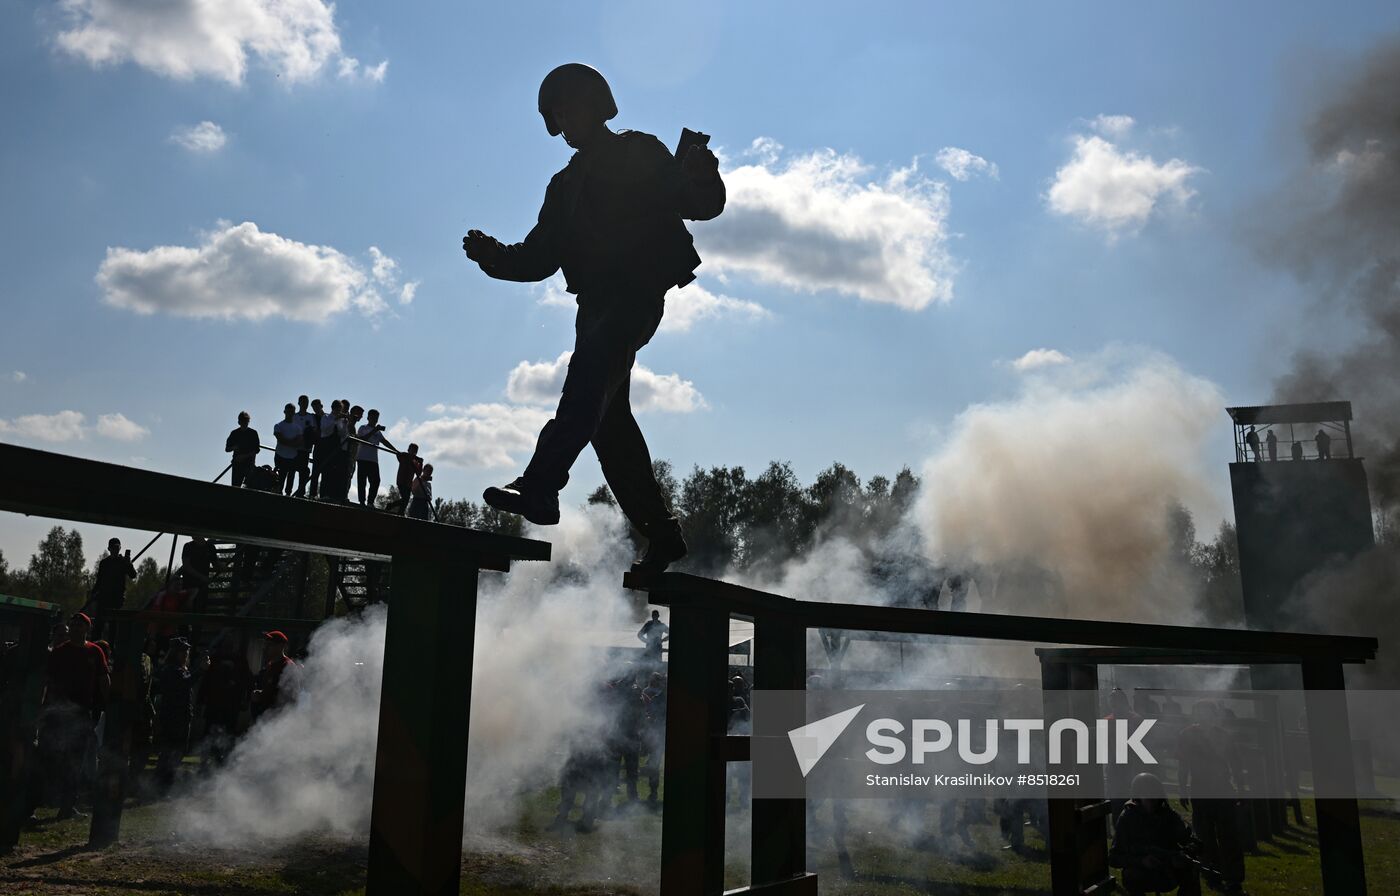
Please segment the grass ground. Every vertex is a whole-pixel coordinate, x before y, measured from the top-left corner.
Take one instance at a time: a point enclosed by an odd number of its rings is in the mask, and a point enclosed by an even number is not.
[[[21,894],[271,896],[278,894],[337,896],[364,892],[366,845],[313,837],[291,845],[223,847],[183,840],[177,829],[179,814],[170,802],[132,807],[123,817],[123,844],[97,852],[84,849],[86,823],[49,822],[26,834],[19,851],[0,860],[0,894]],[[609,819],[594,834],[546,833],[555,795],[543,790],[526,800],[514,830],[498,837],[469,839],[464,857],[462,893],[471,896],[588,896],[654,893],[660,836],[660,815],[643,810]],[[1030,896],[1048,891],[1048,868],[1042,840],[1028,828],[1026,848],[1018,852],[1003,849],[993,821],[972,826],[973,846],[914,847],[922,835],[920,819],[912,819],[896,831],[861,814],[858,806],[850,814],[847,843],[856,878],[843,877],[831,841],[814,835],[808,852],[824,893],[845,896],[1002,896]],[[1247,890],[1255,896],[1321,893],[1311,802],[1304,802],[1309,827],[1292,828],[1247,856]],[[1400,817],[1385,804],[1366,804],[1362,820],[1370,893],[1400,893]],[[747,881],[748,813],[734,812],[727,829],[728,887]],[[818,823],[827,823],[826,810],[818,810]]]

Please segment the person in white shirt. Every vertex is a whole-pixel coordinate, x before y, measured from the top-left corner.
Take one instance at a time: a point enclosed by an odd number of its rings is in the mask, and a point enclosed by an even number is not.
[[[379,412],[375,409],[369,409],[367,416],[367,422],[358,428],[356,435],[361,441],[357,446],[357,465],[356,472],[358,500],[361,506],[373,507],[380,483],[378,458],[379,446],[384,440],[383,434],[385,427],[379,424]]]
[[[284,419],[276,424],[273,430],[276,442],[274,458],[278,479],[279,490],[285,495],[290,495],[293,488],[294,475],[298,467],[299,454],[304,444],[304,425],[296,418],[296,407],[289,403],[284,406]]]

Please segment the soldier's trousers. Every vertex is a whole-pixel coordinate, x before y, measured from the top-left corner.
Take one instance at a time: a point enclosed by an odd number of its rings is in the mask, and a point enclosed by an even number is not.
[[[556,414],[544,427],[523,477],[530,486],[558,492],[567,483],[569,470],[585,446],[592,442],[607,483],[626,516],[642,533],[650,535],[651,527],[673,520],[653,473],[651,454],[630,407],[630,374],[637,352],[654,336],[664,309],[664,294],[620,289],[581,294],[576,322],[576,340]]]

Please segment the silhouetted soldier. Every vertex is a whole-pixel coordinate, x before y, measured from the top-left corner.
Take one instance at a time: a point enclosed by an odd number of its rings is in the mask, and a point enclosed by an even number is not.
[[[1194,864],[1188,860],[1186,851],[1190,844],[1190,834],[1184,822],[1169,806],[1162,781],[1150,773],[1141,773],[1131,783],[1131,797],[1116,820],[1112,844],[1108,858],[1110,866],[1123,869],[1123,885],[1128,894],[1163,893],[1178,889],[1179,896],[1195,896],[1200,893],[1199,879]]]
[[[660,773],[664,755],[666,707],[667,703],[665,681],[661,672],[655,672],[650,675],[648,686],[641,693],[645,711],[644,746],[647,756],[644,769],[649,785],[648,807],[654,809],[659,805]]]
[[[123,554],[120,539],[113,538],[108,541],[107,555],[98,563],[94,584],[89,595],[88,608],[96,609],[97,619],[94,634],[100,636],[101,630],[106,626],[110,612],[123,608],[127,583],[138,576],[128,548]]]
[[[550,136],[560,135],[578,152],[549,184],[537,224],[522,242],[507,246],[475,229],[462,240],[465,253],[493,278],[540,282],[562,268],[569,292],[577,295],[576,341],[556,415],[545,425],[525,473],[507,486],[487,489],[483,499],[496,509],[519,514],[541,526],[559,521],[558,493],[568,481],[569,470],[584,446],[592,442],[608,484],[623,512],[650,541],[638,569],[657,572],[686,554],[685,539],[654,478],[650,453],[629,404],[630,373],[637,352],[649,342],[661,321],[666,290],[692,282],[700,259],[682,219],[709,220],[722,212],[726,195],[714,154],[698,142],[690,142],[679,160],[655,137],[636,131],[611,132],[606,123],[618,114],[611,90],[600,72],[575,62],[552,70],[540,87],[538,107]]]
[[[293,489],[299,454],[304,441],[304,428],[296,416],[296,410],[293,404],[287,403],[284,407],[284,418],[274,425],[273,432],[275,441],[274,462],[278,478],[278,490],[285,495],[290,495]]]
[[[413,482],[422,471],[423,467],[422,459],[418,456],[419,446],[415,443],[410,443],[405,451],[398,453],[397,458],[398,464],[396,476],[396,488],[399,493],[402,503],[399,512],[407,516],[410,502]]]
[[[1315,437],[1315,442],[1319,460],[1331,459],[1330,448],[1331,438],[1324,430],[1319,429]]]
[[[1253,459],[1256,463],[1261,460],[1261,453],[1260,438],[1252,425],[1247,431],[1245,438],[1248,448],[1253,454]]]
[[[234,739],[239,733],[241,715],[251,691],[252,681],[246,664],[232,641],[224,641],[215,655],[200,687],[199,701],[203,707],[206,731],[205,765],[222,765],[232,748]]]
[[[659,619],[659,610],[653,610],[650,618],[638,631],[637,636],[644,644],[644,657],[649,663],[660,664],[662,657],[663,642],[669,639],[669,627]]]
[[[1273,430],[1269,430],[1266,435],[1265,442],[1269,459],[1272,463],[1278,460],[1278,439]]]
[[[92,619],[80,612],[69,619],[68,640],[56,646],[49,655],[47,680],[39,724],[39,746],[51,773],[50,780],[57,781],[59,793],[59,819],[79,817],[76,807],[78,784],[84,755],[93,737],[96,717],[106,703],[110,682],[106,657],[97,645],[88,640]]]
[[[1203,860],[1221,873],[1227,892],[1239,892],[1245,873],[1244,858],[1239,834],[1238,801],[1235,797],[1238,763],[1230,733],[1218,724],[1218,709],[1212,702],[1201,700],[1192,708],[1195,722],[1182,730],[1179,740],[1179,776],[1182,805],[1190,807],[1193,832],[1202,841]]]
[[[185,638],[171,638],[159,677],[160,698],[158,712],[158,728],[161,746],[156,769],[156,782],[162,791],[169,789],[175,780],[175,772],[181,763],[187,749],[193,714],[195,681],[190,668],[191,645]]]
[[[258,433],[250,427],[250,415],[245,410],[238,414],[238,427],[231,432],[226,440],[225,452],[232,454],[231,483],[234,487],[242,487],[255,464],[257,455],[260,449],[260,441]]]
[[[187,587],[194,589],[195,593],[192,608],[194,612],[203,612],[208,591],[209,581],[215,556],[214,546],[204,537],[196,535],[182,549],[180,574],[184,579]]]
[[[1106,794],[1111,806],[1111,817],[1115,822],[1129,799],[1122,794],[1129,793],[1142,763],[1134,757],[1129,763],[1110,763],[1105,766],[1105,778]],[[1108,713],[1105,718],[1112,723],[1118,720],[1127,720],[1129,732],[1136,729],[1143,717],[1133,711],[1126,693],[1117,687],[1110,692],[1108,699]]]
[[[1298,441],[1293,441],[1291,449],[1291,456],[1293,461],[1301,461],[1305,459],[1304,454],[1304,449],[1302,443]]]
[[[379,411],[371,408],[367,415],[367,422],[357,429],[357,438],[370,444],[355,443],[357,448],[357,493],[359,505],[373,508],[380,484],[380,478],[378,458],[379,450],[378,445],[382,444],[385,427],[379,423]]]

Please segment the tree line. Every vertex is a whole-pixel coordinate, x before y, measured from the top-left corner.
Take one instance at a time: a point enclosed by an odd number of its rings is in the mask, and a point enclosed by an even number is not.
[[[787,462],[773,461],[755,476],[741,466],[695,467],[681,479],[667,460],[656,460],[653,468],[668,502],[683,522],[691,553],[678,568],[708,576],[736,572],[757,576],[776,576],[788,563],[806,556],[829,538],[840,537],[855,545],[865,557],[872,580],[885,584],[895,593],[912,593],[937,586],[944,572],[910,551],[907,542],[891,537],[908,514],[921,482],[906,466],[891,477],[876,475],[864,480],[843,463],[833,463],[804,485]],[[1210,541],[1198,542],[1194,520],[1184,506],[1171,509],[1171,550],[1191,572],[1197,599],[1211,624],[1236,624],[1241,612],[1238,550],[1233,526],[1224,521]],[[54,602],[74,611],[85,603],[93,582],[95,562],[89,566],[78,530],[56,526],[44,536],[25,568],[11,568],[0,552],[0,593]],[[522,519],[470,500],[437,498],[434,505],[440,522],[508,535],[523,535]],[[138,578],[128,588],[127,606],[143,606],[165,583],[167,572],[153,557],[144,557],[137,566]],[[589,494],[589,504],[616,504],[605,484]],[[378,500],[382,508],[397,500],[392,488]]]

